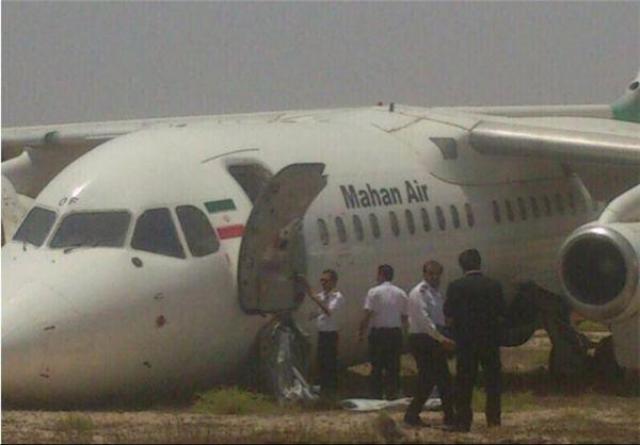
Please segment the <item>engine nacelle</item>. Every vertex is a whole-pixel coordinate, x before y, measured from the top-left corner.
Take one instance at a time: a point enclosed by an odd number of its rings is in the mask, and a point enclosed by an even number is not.
[[[639,284],[640,266],[640,223],[613,223],[609,224],[593,223],[578,228],[564,243],[560,252],[560,273],[566,297],[573,309],[589,319],[606,322],[615,322],[633,315],[640,307],[640,288]]]

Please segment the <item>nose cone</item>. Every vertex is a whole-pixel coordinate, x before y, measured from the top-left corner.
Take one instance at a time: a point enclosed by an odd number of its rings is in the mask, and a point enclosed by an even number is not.
[[[51,301],[51,290],[38,283],[31,283],[16,289],[3,280],[2,325],[2,394],[3,400],[10,404],[46,397],[50,369],[47,365],[48,346],[55,328],[51,325],[47,326],[47,319],[51,314],[51,308],[47,307],[46,302]]]

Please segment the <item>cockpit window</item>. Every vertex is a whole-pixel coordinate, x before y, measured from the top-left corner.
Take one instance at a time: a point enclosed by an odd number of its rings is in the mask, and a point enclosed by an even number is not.
[[[219,243],[214,231],[205,214],[196,207],[188,205],[176,207],[176,212],[188,244],[191,254],[195,257],[200,257],[208,255],[217,251],[219,247]]]
[[[180,258],[185,258],[185,254],[182,246],[178,238],[176,230],[170,214],[169,209],[165,208],[147,210],[138,218],[131,243],[131,247],[134,249]]]
[[[25,242],[39,247],[42,245],[50,231],[56,219],[56,213],[39,207],[34,207],[30,212],[14,235],[13,240]]]
[[[131,218],[129,213],[125,211],[114,211],[112,212],[86,212],[70,214],[63,219],[50,244],[50,248],[87,247],[123,247]]]

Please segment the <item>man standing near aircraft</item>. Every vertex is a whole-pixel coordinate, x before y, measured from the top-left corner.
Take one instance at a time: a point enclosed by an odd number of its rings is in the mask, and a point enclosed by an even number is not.
[[[455,385],[456,400],[455,407],[457,417],[455,431],[470,431],[473,415],[471,407],[473,387],[475,383],[479,365],[482,366],[485,379],[487,396],[485,410],[486,420],[489,427],[499,426],[501,422],[501,366],[499,344],[501,322],[506,312],[500,283],[483,275],[480,270],[481,264],[481,254],[475,249],[470,249],[460,253],[459,262],[465,276],[450,283],[444,308],[444,314],[449,324],[452,325],[456,348],[457,367]]]
[[[415,426],[425,426],[419,415],[433,388],[437,384],[442,399],[444,414],[444,422],[446,427],[454,427],[454,417],[451,376],[448,368],[446,352],[455,349],[455,342],[443,335],[439,330],[444,329],[445,321],[443,312],[444,298],[439,290],[443,267],[440,263],[432,260],[426,262],[423,266],[423,272],[424,280],[417,284],[409,295],[408,308],[409,330],[409,346],[418,368],[418,380],[415,395],[404,416],[405,423]]]
[[[371,376],[371,391],[372,397],[382,399],[384,390],[389,401],[397,398],[400,385],[400,358],[402,349],[403,327],[406,332],[407,318],[407,295],[403,290],[391,283],[394,275],[394,269],[389,265],[385,264],[378,267],[377,279],[378,285],[370,289],[365,300],[364,309],[364,316],[360,324],[359,339],[362,340],[367,329],[371,326],[368,338],[370,359],[372,367]],[[383,386],[383,373],[385,381]]]
[[[320,280],[322,291],[314,295],[306,279],[300,277],[308,295],[322,312],[312,314],[316,321],[318,332],[317,357],[320,385],[322,394],[328,396],[335,396],[337,388],[337,371],[338,337],[337,316],[344,304],[344,299],[340,291],[336,289],[338,278],[337,273],[331,269],[323,270]]]

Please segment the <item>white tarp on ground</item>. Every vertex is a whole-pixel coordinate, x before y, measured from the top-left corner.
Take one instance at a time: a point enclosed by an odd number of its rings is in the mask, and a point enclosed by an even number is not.
[[[364,399],[347,399],[340,401],[340,405],[344,409],[352,411],[365,412],[397,408],[406,408],[410,403],[412,399],[408,397],[394,400]],[[429,398],[425,404],[423,409],[428,411],[439,410],[441,407],[442,403],[440,398]]]

